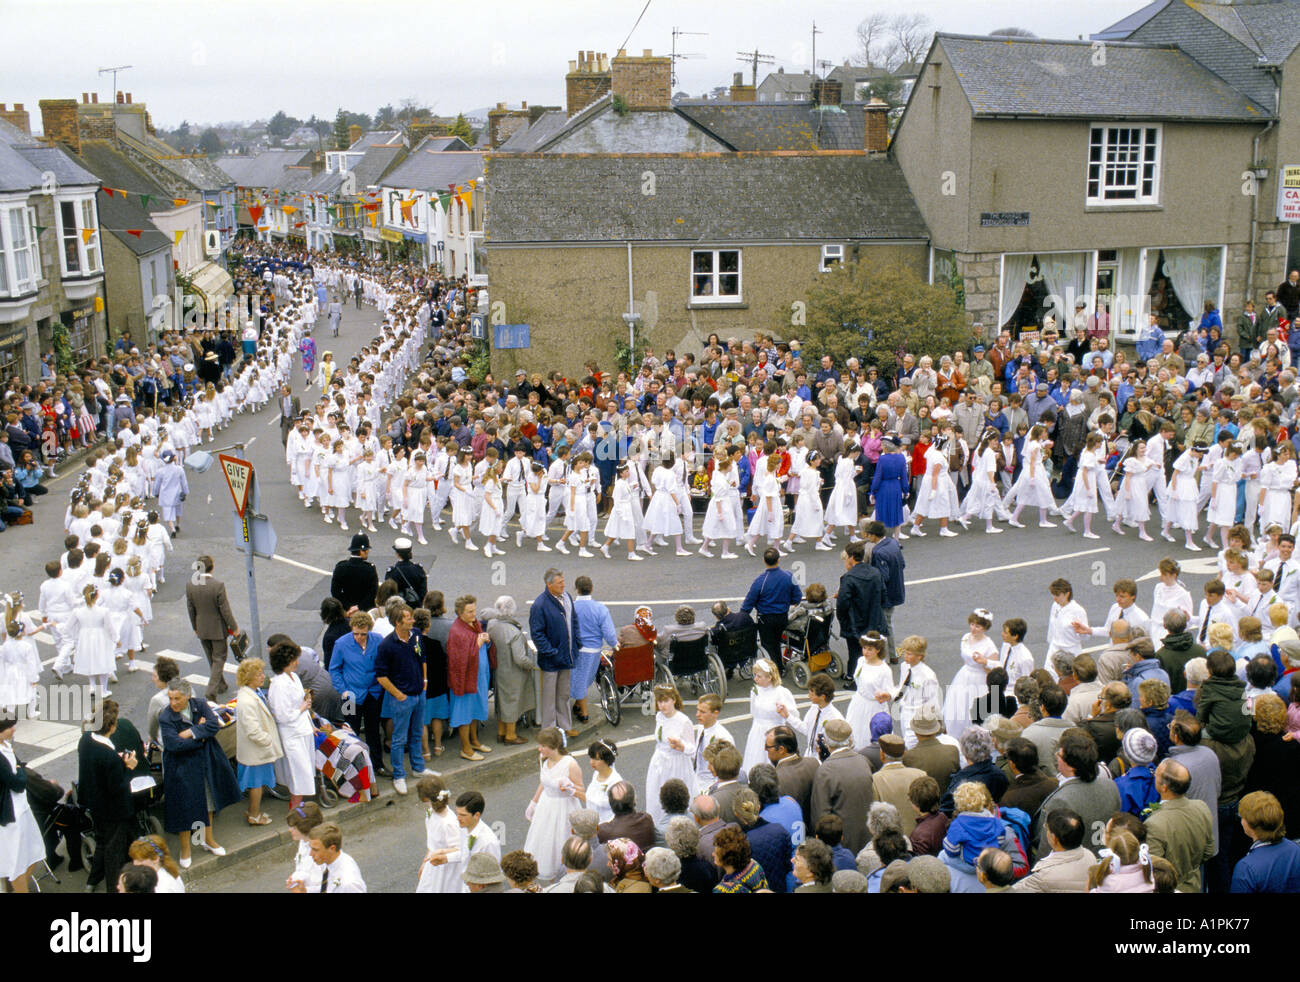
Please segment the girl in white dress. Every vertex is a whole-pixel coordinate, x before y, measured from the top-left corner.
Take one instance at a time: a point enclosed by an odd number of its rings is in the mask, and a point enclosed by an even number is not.
[[[1021,474],[1004,501],[1004,505],[1009,508],[1014,499],[1016,507],[1008,523],[1017,529],[1026,527],[1018,521],[1025,507],[1037,507],[1040,515],[1039,527],[1046,528],[1057,527],[1048,518],[1048,511],[1056,506],[1045,466],[1046,458],[1053,444],[1047,438],[1047,429],[1038,423],[1031,429],[1022,451],[1024,460]]]
[[[16,713],[19,707],[26,707],[28,718],[37,718],[36,685],[39,681],[41,670],[40,658],[34,642],[24,636],[23,625],[16,619],[5,624],[6,639],[0,646],[0,713]]]
[[[104,591],[103,604],[114,616],[116,623],[116,655],[127,654],[127,671],[134,672],[137,668],[135,657],[137,651],[141,650],[143,613],[136,604],[135,595],[125,584],[126,575],[122,568],[113,568],[108,575],[109,588]]]
[[[1290,442],[1282,442],[1277,449],[1276,457],[1263,465],[1260,476],[1261,494],[1259,508],[1260,530],[1266,529],[1276,523],[1284,528],[1290,528],[1292,509],[1292,491],[1297,479],[1297,467],[1294,448]]]
[[[538,552],[550,552],[552,548],[545,543],[546,500],[545,496],[546,478],[546,469],[535,461],[530,466],[530,471],[525,483],[525,493],[520,515],[521,528],[516,537],[517,545],[521,547],[524,538],[530,538],[536,541]]]
[[[271,650],[269,657],[272,670],[276,673],[268,687],[267,702],[276,721],[285,756],[275,762],[277,777],[290,791],[290,809],[300,805],[304,796],[315,794],[314,729],[311,718],[311,694],[305,690],[296,673],[300,652],[296,645],[280,644]]]
[[[851,439],[845,441],[835,465],[834,482],[825,509],[826,539],[832,539],[834,527],[843,527],[846,535],[852,537],[858,522],[856,475],[861,469],[855,462],[859,449],[857,442]]]
[[[503,491],[500,479],[500,463],[487,467],[483,479],[483,505],[479,518],[478,529],[487,540],[483,548],[483,556],[504,555],[504,551],[497,547],[497,542],[503,533],[504,517]]]
[[[1073,533],[1075,514],[1083,514],[1083,537],[1091,539],[1099,538],[1091,529],[1092,518],[1098,511],[1098,501],[1099,481],[1106,480],[1104,462],[1099,460],[1099,453],[1104,454],[1104,439],[1099,432],[1088,433],[1084,448],[1080,454],[1072,495],[1062,510],[1069,513],[1064,523],[1064,528]]]
[[[74,608],[72,615],[72,623],[76,631],[74,671],[89,678],[92,693],[104,698],[110,694],[107,686],[108,676],[114,671],[114,652],[116,643],[112,633],[112,613],[98,603],[99,595],[97,587],[93,584],[87,584],[83,591],[84,605]]]
[[[647,534],[652,537],[663,537],[670,536],[674,539],[677,556],[688,556],[692,554],[682,546],[682,527],[679,502],[680,496],[686,492],[678,486],[677,478],[673,470],[674,456],[671,451],[666,451],[659,467],[654,470],[651,481],[654,491],[645,514],[645,526]]]
[[[1149,472],[1154,466],[1145,453],[1146,441],[1138,440],[1133,450],[1123,463],[1123,476],[1118,496],[1120,508],[1112,529],[1122,535],[1121,521],[1136,525],[1142,541],[1153,541],[1146,531],[1146,523],[1150,518],[1150,508],[1149,499],[1151,483]]]
[[[1185,536],[1185,548],[1198,553],[1201,549],[1194,541],[1194,534],[1198,527],[1199,519],[1197,505],[1198,488],[1197,475],[1206,448],[1199,444],[1188,448],[1175,462],[1167,496],[1170,508],[1161,537],[1174,541],[1168,530],[1170,524],[1183,529]]]
[[[135,556],[128,560],[126,572],[127,574],[125,584],[132,594],[137,608],[142,612],[142,626],[146,626],[153,620],[151,597],[151,589],[143,563],[143,557]]]
[[[399,529],[405,520],[404,514],[406,479],[410,464],[404,447],[398,446],[393,449],[393,459],[387,469],[387,483],[386,488],[391,516],[388,525],[395,530]]]
[[[335,508],[341,531],[348,531],[349,527],[346,522],[346,509],[352,505],[350,476],[351,464],[342,439],[336,439],[333,443],[331,451],[322,464],[325,470],[326,487],[328,506],[324,517],[327,524],[334,521],[328,512],[328,508]]]
[[[998,663],[998,648],[986,634],[992,623],[992,614],[984,609],[977,609],[968,616],[969,632],[961,638],[960,652],[963,663],[946,693],[943,706],[943,716],[947,734],[960,741],[961,734],[971,723],[971,712],[974,702],[989,693],[986,678],[989,669]]]
[[[785,706],[787,715],[792,717],[797,714],[796,702],[791,692],[780,683],[780,675],[774,663],[769,658],[757,658],[753,664],[753,684],[749,698],[751,722],[742,761],[742,769],[748,771],[758,764],[768,762],[764,745],[766,732],[773,727],[784,723],[785,719],[777,709],[778,704]]]
[[[922,523],[927,516],[940,520],[940,536],[954,537],[958,534],[948,528],[949,519],[959,516],[960,510],[956,489],[950,477],[948,451],[952,436],[950,427],[941,430],[937,440],[925,451],[926,471],[922,478],[912,516],[912,523],[909,533],[918,536],[926,535],[922,528]]]
[[[15,778],[22,777],[24,787],[12,788],[6,787],[0,792],[8,796],[13,807],[13,820],[0,827],[0,876],[8,879],[16,893],[28,893],[30,884],[29,876],[45,857],[45,848],[40,829],[28,802],[25,786],[25,774],[20,775],[18,760],[12,744],[17,720],[11,716],[0,716],[0,752],[7,765],[7,772]]]
[[[455,458],[442,443],[435,442],[435,457],[430,467],[433,486],[429,504],[433,531],[442,531],[442,513],[450,498],[452,487],[451,472],[455,462]]]
[[[308,476],[305,486],[305,506],[309,508],[314,500],[319,502],[322,516],[328,516],[327,493],[328,472],[326,468],[326,461],[329,456],[330,444],[328,435],[323,431],[317,431],[315,441],[308,464]]]
[[[586,807],[595,811],[601,824],[613,819],[613,812],[609,802],[609,789],[615,784],[623,780],[614,765],[618,753],[616,745],[610,740],[598,739],[588,749],[589,761],[592,771],[592,778],[586,789]]]
[[[563,871],[561,856],[564,843],[571,834],[568,818],[572,811],[584,806],[585,794],[580,767],[576,761],[564,752],[564,734],[556,727],[548,727],[539,732],[540,781],[525,812],[529,825],[524,848],[537,861],[539,881],[545,883],[556,879]]]
[[[378,475],[378,467],[375,461],[375,453],[368,449],[364,452],[362,461],[357,465],[355,499],[357,508],[361,511],[359,526],[374,532],[378,531],[374,523],[377,510],[376,482]]]
[[[456,894],[464,892],[462,876],[465,857],[461,854],[461,830],[456,809],[450,805],[450,793],[440,776],[430,773],[421,777],[417,785],[417,793],[425,808],[426,852],[422,860],[418,874],[417,893]]]
[[[888,713],[895,689],[892,670],[884,659],[888,643],[885,637],[875,632],[860,637],[861,655],[854,671],[855,690],[845,714],[845,718],[852,728],[854,750],[862,750],[871,743],[870,724],[873,717],[882,712]]]
[[[567,544],[571,536],[576,537],[579,548],[578,556],[589,559],[594,555],[587,548],[589,537],[594,528],[587,498],[592,460],[591,454],[584,451],[574,458],[566,479],[566,489],[564,530],[557,543],[557,548],[561,553],[568,554]]]
[[[1168,633],[1164,627],[1165,614],[1174,609],[1182,610],[1190,621],[1195,612],[1196,608],[1190,593],[1179,577],[1181,571],[1179,566],[1172,558],[1166,557],[1158,562],[1159,582],[1155,585],[1150,612],[1150,626],[1152,642],[1158,650]]]
[[[776,453],[771,453],[755,471],[752,494],[755,500],[754,514],[748,528],[744,548],[749,555],[755,556],[755,544],[760,536],[766,536],[769,545],[778,545],[784,526],[784,516],[781,499],[781,480],[777,474],[782,458]]]
[[[995,511],[1000,517],[1006,517],[998,487],[997,477],[1000,463],[998,452],[1001,437],[998,429],[990,427],[986,430],[971,459],[971,485],[962,504],[963,518],[980,518],[984,520],[987,534],[995,534],[1003,531],[994,524]]]
[[[688,789],[693,788],[694,777],[695,727],[683,710],[683,702],[675,686],[654,686],[653,694],[657,710],[655,721],[655,749],[649,764],[646,779],[646,809],[658,827],[667,816],[659,800],[660,790],[665,782],[674,778],[681,780]]]
[[[723,559],[735,559],[739,557],[731,550],[731,543],[741,532],[736,520],[736,503],[739,497],[739,474],[728,453],[716,455],[710,483],[710,499],[702,526],[701,535],[703,542],[698,554],[712,559],[711,544],[721,541]]]
[[[1241,458],[1242,450],[1238,443],[1227,444],[1223,455],[1214,465],[1211,474],[1211,494],[1207,520],[1207,533],[1203,540],[1208,547],[1217,548],[1219,544],[1214,541],[1216,528],[1220,533],[1224,550],[1228,548],[1228,530],[1234,525],[1237,497],[1237,484],[1242,472]]]
[[[474,501],[473,496],[473,468],[470,463],[471,455],[469,449],[462,449],[457,452],[456,463],[451,472],[452,487],[450,494],[452,509],[452,526],[448,531],[453,542],[457,542],[458,533],[464,536],[466,549],[477,552],[478,546],[473,543],[470,532],[470,526],[473,520]]]
[[[789,534],[782,547],[785,552],[793,552],[796,538],[801,541],[808,539],[816,540],[816,550],[826,551],[832,548],[829,540],[832,533],[824,521],[824,512],[820,497],[821,477],[818,467],[820,455],[814,450],[807,453],[802,468],[797,474],[798,487]]]
[[[606,559],[610,558],[610,547],[621,539],[626,543],[628,561],[640,561],[643,557],[636,552],[636,529],[631,501],[631,491],[627,478],[629,471],[629,465],[625,461],[618,463],[612,497],[612,506],[606,521],[604,533],[606,540],[599,549]]]

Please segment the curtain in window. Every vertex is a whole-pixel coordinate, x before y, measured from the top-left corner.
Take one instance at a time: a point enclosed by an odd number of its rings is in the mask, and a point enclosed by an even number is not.
[[[1006,325],[1010,320],[1019,306],[1029,274],[1033,259],[1032,254],[1003,254],[1002,259],[1002,287],[998,323],[999,327]]]
[[[1091,289],[1085,286],[1089,255],[1085,253],[1039,254],[1039,270],[1045,282],[1049,296],[1056,295],[1058,303],[1053,310],[1057,327],[1064,337],[1066,327],[1073,314],[1073,302],[1085,293],[1091,294]]]
[[[1135,336],[1145,327],[1147,314],[1149,310],[1149,298],[1141,283],[1141,248],[1125,248],[1116,250],[1118,269],[1116,280],[1116,295],[1113,302],[1112,317],[1112,330],[1116,333]]]
[[[1163,271],[1168,278],[1184,309],[1194,324],[1198,322],[1203,310],[1204,302],[1208,299],[1218,304],[1219,278],[1221,266],[1221,248],[1196,249],[1165,249]]]

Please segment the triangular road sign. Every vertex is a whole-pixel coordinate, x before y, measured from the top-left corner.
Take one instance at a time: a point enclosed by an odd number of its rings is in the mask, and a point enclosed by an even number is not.
[[[218,454],[236,510],[240,517],[244,516],[249,494],[253,469],[251,462],[224,454]]]

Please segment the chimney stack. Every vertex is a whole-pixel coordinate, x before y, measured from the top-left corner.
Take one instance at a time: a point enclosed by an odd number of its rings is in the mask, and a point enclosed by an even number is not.
[[[30,136],[30,118],[22,103],[14,103],[12,110],[6,109],[5,104],[0,104],[0,117],[16,127],[26,134]]]
[[[98,93],[91,93],[91,104],[98,104]]]
[[[125,95],[125,103],[128,105],[132,104],[132,93],[128,92]]]
[[[611,88],[611,74],[606,54],[589,51],[579,51],[577,60],[569,62],[569,71],[565,78],[566,86],[566,116],[571,117],[609,92]]]
[[[752,85],[744,84],[744,72],[734,72],[733,77],[733,83],[730,88],[730,102],[735,103],[756,103],[756,88]]]
[[[47,141],[64,144],[75,154],[80,154],[81,148],[78,126],[78,114],[76,99],[55,99],[53,100],[40,100],[39,105],[41,113],[44,136]]]
[[[88,104],[90,100],[89,99],[89,94],[83,91],[81,100],[82,104]]]
[[[873,97],[864,109],[865,119],[865,149],[868,154],[883,154],[887,152],[889,143],[888,120],[888,105],[878,97]]]
[[[118,91],[115,95],[116,104],[121,105],[125,103],[124,97],[124,93]]]
[[[349,136],[349,146],[354,144],[363,136],[363,129],[357,124],[350,125],[348,130]]]
[[[629,57],[622,49],[612,63],[611,88],[614,95],[622,98],[630,109],[668,109],[671,105],[671,58],[666,56],[654,56],[651,49],[644,49],[642,57]]]
[[[814,79],[811,86],[811,96],[814,105],[819,107],[836,106],[841,105],[842,91],[842,86],[839,80],[828,79]]]

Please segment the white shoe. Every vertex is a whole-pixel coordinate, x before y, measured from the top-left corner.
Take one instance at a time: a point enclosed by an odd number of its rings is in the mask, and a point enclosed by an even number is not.
[[[1008,524],[1014,528],[1023,529],[1027,526],[1014,519],[1009,519]]]
[[[834,549],[834,546],[824,540],[819,540],[814,548],[818,551],[830,551]]]
[[[1138,538],[1142,541],[1150,542],[1154,541],[1150,536],[1144,533],[1140,533]]]
[[[192,857],[178,857],[177,860],[178,866],[182,869],[189,869],[192,864]]]
[[[634,550],[634,552],[629,553],[627,557],[629,561],[643,561],[644,557],[638,554]]]
[[[1101,537],[1094,533],[1088,532],[1084,532],[1082,535],[1083,538],[1088,539],[1098,539]]]
[[[917,537],[925,537],[928,533],[924,532],[921,528],[913,526],[911,533],[912,536]]]
[[[698,556],[699,555],[706,558],[713,558],[713,553],[703,546],[698,552]]]
[[[547,545],[543,542],[539,542],[536,551],[541,552],[550,552],[554,551],[551,547]]]
[[[599,550],[603,556],[607,559],[611,558],[609,550],[609,543],[607,542],[599,547]]]
[[[753,557],[756,556],[753,543],[746,542],[744,546],[745,550],[749,556]]]
[[[449,529],[449,535],[453,544],[458,542],[458,529],[454,526]]]
[[[1198,552],[1202,549],[1194,543],[1186,543],[1185,548],[1189,551]]]
[[[226,850],[220,845],[214,847],[201,840],[200,844],[203,849],[208,852],[219,857],[227,854]]]
[[[584,547],[580,547],[578,552],[578,556],[582,558],[594,558],[594,554]]]
[[[562,539],[557,542],[555,549],[563,554],[568,555],[570,554],[569,550],[566,545],[565,540]]]
[[[404,778],[394,778],[393,783],[394,791],[400,795],[406,795],[408,792],[407,784]]]
[[[420,545],[428,545],[428,541],[422,534],[418,536],[417,541]]]
[[[941,537],[957,537],[958,534],[952,531],[951,529],[945,527],[941,528],[939,533]]]
[[[960,522],[958,523],[962,525],[963,529],[969,529],[970,520],[964,517],[957,520]]]
[[[900,531],[896,536],[899,541],[906,541],[909,537],[907,534]]]
[[[723,552],[720,557],[721,559],[728,560],[734,560],[739,558],[736,553],[728,552]]]
[[[329,515],[324,515],[323,518],[326,524],[333,524],[333,517]]]
[[[1056,523],[1048,522],[1040,522],[1039,525],[1040,528],[1055,528],[1057,527]],[[1073,529],[1070,530],[1073,531]]]
[[[516,544],[517,548],[521,548],[524,536],[523,530],[516,533]]]
[[[1001,533],[1005,531],[998,527],[994,526],[986,527],[986,534],[996,534]]]
[[[133,659],[128,661],[126,668],[129,673],[135,673],[138,669],[138,663]]]
[[[471,551],[479,551],[479,547],[471,540],[467,539],[465,545],[466,550]]]
[[[341,531],[349,531],[349,527],[345,521],[340,520],[339,524]]]

